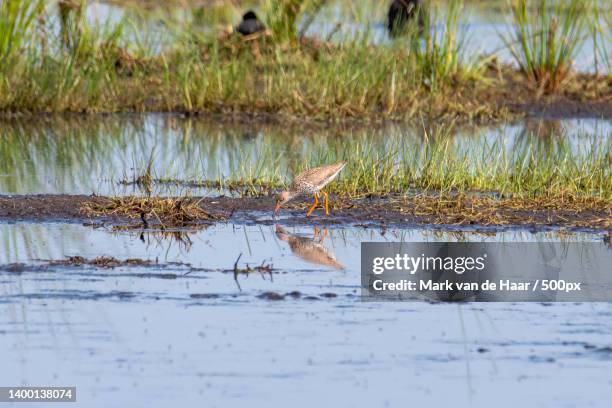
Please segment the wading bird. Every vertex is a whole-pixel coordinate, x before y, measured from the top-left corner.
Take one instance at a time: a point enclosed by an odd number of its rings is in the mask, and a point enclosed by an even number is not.
[[[237,26],[235,30],[242,35],[247,36],[259,32],[265,31],[266,27],[258,18],[256,14],[251,9],[243,15],[243,19],[241,23]]]
[[[278,213],[282,205],[300,196],[311,194],[314,196],[314,203],[309,209],[306,215],[310,216],[319,203],[318,198],[318,192],[337,177],[346,164],[345,160],[334,164],[310,169],[303,172],[295,176],[289,190],[281,192],[277,197],[274,213]],[[329,204],[328,193],[324,192],[325,201],[324,203],[325,215],[329,215]]]
[[[418,24],[419,32],[422,32],[424,25],[424,16],[421,9],[422,5],[420,0],[394,0],[390,6],[388,13],[387,27],[390,35],[393,37],[399,36],[403,34],[407,31],[407,23],[412,20],[418,17]]]

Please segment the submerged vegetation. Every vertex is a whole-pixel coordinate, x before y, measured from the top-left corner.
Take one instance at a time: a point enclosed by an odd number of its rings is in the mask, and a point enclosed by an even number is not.
[[[77,6],[57,12],[53,4],[32,0],[19,1],[11,0],[2,3],[12,13],[3,13],[0,28],[3,34],[2,58],[12,63],[0,64],[0,112],[7,114],[34,112],[79,112],[174,111],[194,113],[208,112],[227,114],[276,115],[322,120],[358,119],[362,121],[401,120],[412,118],[492,121],[521,114],[533,100],[532,89],[515,77],[513,68],[494,64],[492,57],[478,57],[466,48],[467,37],[461,29],[462,0],[450,0],[444,11],[434,6],[429,11],[422,37],[417,30],[391,42],[375,44],[372,34],[372,21],[359,21],[364,29],[340,39],[336,29],[317,39],[304,35],[326,1],[267,0],[263,6],[264,19],[271,32],[249,38],[219,33],[219,24],[209,21],[204,27],[199,23],[197,10],[187,9],[178,17],[171,14],[156,14],[152,20],[125,11],[121,18],[91,21],[82,10],[83,4],[73,0]],[[567,64],[577,46],[566,43],[565,35],[577,35],[582,40],[583,12],[568,13],[565,21],[545,43],[556,47],[540,62],[556,76],[546,79],[547,87],[567,98],[601,105],[610,95],[610,87],[593,75],[576,76],[572,86],[562,89],[556,85],[571,67]],[[546,76],[536,64],[523,69],[531,75]],[[527,49],[528,53],[540,53],[539,49]]]

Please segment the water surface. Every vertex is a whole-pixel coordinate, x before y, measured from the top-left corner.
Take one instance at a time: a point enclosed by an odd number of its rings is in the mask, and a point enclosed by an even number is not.
[[[287,236],[282,238],[273,227],[219,225],[184,236],[182,240],[130,233],[65,224],[1,224],[0,231],[3,240],[0,264],[23,262],[24,268],[0,271],[0,344],[4,369],[0,371],[0,383],[20,385],[77,385],[79,406],[106,407],[119,401],[130,406],[194,405],[204,400],[208,406],[276,405],[393,406],[410,402],[444,404],[452,394],[456,405],[483,406],[495,398],[500,406],[599,406],[612,398],[610,338],[612,331],[612,310],[609,303],[575,304],[483,304],[363,303],[358,300],[360,241],[414,240],[558,241],[560,236],[540,233],[508,232],[491,235],[433,233],[420,230],[368,230],[356,228],[329,229],[322,244],[342,267],[308,261],[292,251]],[[106,269],[87,267],[40,267],[45,259],[62,259],[75,254],[90,258],[109,254],[121,259],[136,257],[159,261],[159,266]],[[241,252],[239,267],[272,264],[276,272],[235,276],[230,271]],[[284,235],[313,240],[316,232],[309,228],[285,228]],[[301,295],[274,302],[258,297],[269,291],[281,294],[299,291]],[[601,240],[599,235],[581,234],[563,238],[581,241]]]

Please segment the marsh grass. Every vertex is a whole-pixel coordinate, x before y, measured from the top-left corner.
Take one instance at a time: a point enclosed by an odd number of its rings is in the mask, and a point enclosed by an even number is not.
[[[44,112],[74,112],[175,111],[193,113],[211,112],[227,115],[276,115],[288,119],[305,118],[322,121],[355,120],[365,122],[416,119],[502,120],[513,116],[501,101],[476,96],[490,91],[491,79],[485,70],[486,60],[469,54],[465,45],[466,39],[460,28],[464,2],[451,0],[445,12],[432,12],[422,36],[410,35],[391,44],[372,44],[371,22],[357,21],[366,28],[357,35],[334,42],[300,36],[324,5],[323,1],[268,0],[264,8],[276,35],[247,39],[236,36],[219,36],[212,21],[205,20],[211,27],[201,27],[200,19],[193,10],[183,10],[180,16],[155,14],[156,25],[143,23],[138,15],[127,14],[118,22],[91,23],[82,12],[69,12],[64,25],[68,40],[59,28],[50,8],[39,9],[32,6],[18,34],[8,35],[22,45],[12,64],[0,67],[0,114]],[[40,35],[36,35],[34,20],[39,21]]]
[[[601,69],[609,73],[611,68],[610,52],[612,43],[612,8],[599,8],[595,2],[592,6],[593,8],[590,14],[589,25],[590,36],[594,52],[594,60],[595,70],[598,74]]]
[[[609,201],[591,197],[578,198],[566,195],[555,195],[527,198],[506,198],[500,199],[483,196],[468,196],[464,194],[449,195],[443,196],[431,194],[419,194],[390,207],[394,210],[422,218],[420,222],[449,225],[494,225],[498,226],[511,225],[553,225],[580,228],[597,228],[604,229],[612,227],[612,207]]]
[[[0,99],[0,106],[9,111],[52,112],[62,111],[95,112],[105,105],[112,110],[121,91],[118,78],[132,68],[133,62],[130,57],[120,46],[124,36],[125,21],[114,23],[107,21],[101,24],[88,24],[83,14],[69,8],[64,17],[60,18],[62,29],[56,32],[52,23],[42,29],[41,35],[46,37],[34,36],[26,48],[21,50],[20,56],[14,58],[14,63],[0,72],[2,95]],[[49,16],[42,21],[56,20]],[[35,41],[43,41],[43,46]]]
[[[612,203],[612,141],[608,138],[592,137],[584,146],[577,148],[562,137],[543,138],[539,135],[527,134],[511,143],[503,137],[477,143],[458,143],[447,126],[426,131],[420,140],[409,140],[407,135],[388,137],[383,144],[375,138],[349,138],[344,142],[327,142],[301,151],[279,150],[277,146],[258,146],[256,153],[249,150],[235,152],[228,170],[219,172],[218,179],[207,178],[205,171],[190,179],[166,173],[151,181],[153,185],[174,185],[189,188],[202,188],[233,193],[243,196],[268,195],[289,186],[292,176],[306,169],[343,160],[349,163],[336,181],[327,187],[328,191],[352,197],[428,192],[447,196],[462,193],[474,193],[506,198],[565,197],[593,197]],[[144,161],[139,168],[146,169]]]
[[[128,182],[126,177],[124,177],[123,184],[127,185],[132,184],[137,185],[146,192],[147,196],[151,197],[152,191],[152,184],[154,180],[153,169],[154,162],[155,158],[155,147],[151,151],[147,164],[143,172],[139,175],[135,176],[131,182]]]
[[[3,0],[0,4],[0,69],[11,65],[15,57],[19,55],[32,39],[34,25],[43,12],[45,4],[43,0]]]
[[[69,42],[53,28],[54,19],[46,19],[45,47],[38,46],[41,38],[32,37],[28,51],[19,57],[10,69],[0,75],[0,112],[62,112],[171,111],[264,114],[278,114],[322,120],[336,120],[347,117],[364,120],[404,119],[429,114],[433,110],[443,111],[444,98],[440,97],[445,87],[470,86],[464,79],[474,75],[461,75],[475,72],[465,58],[460,58],[459,42],[456,37],[459,9],[454,9],[443,28],[432,28],[433,34],[426,43],[432,47],[388,46],[375,46],[370,43],[368,30],[351,40],[336,44],[298,36],[296,18],[306,15],[303,30],[307,29],[309,18],[316,15],[324,2],[315,0],[300,4],[287,0],[270,0],[269,8],[286,14],[298,7],[296,16],[277,17],[292,26],[291,30],[278,29],[279,35],[246,41],[238,37],[220,38],[191,24],[183,24],[168,17],[163,26],[165,45],[154,53],[150,40],[159,37],[150,33],[131,18],[96,25],[88,22],[83,13],[69,12],[64,30],[68,32]],[[474,110],[465,108],[463,114],[469,116],[491,113],[485,108]]]
[[[458,192],[476,192],[493,193],[497,196],[528,197],[565,194],[577,196],[594,196],[612,200],[612,179],[610,173],[612,162],[610,140],[596,145],[583,154],[575,154],[567,143],[560,140],[556,143],[545,143],[539,146],[526,143],[508,149],[502,140],[466,149],[454,144],[453,138],[439,137],[427,140],[421,145],[396,142],[383,152],[375,150],[367,141],[342,148],[336,151],[322,150],[311,159],[311,163],[325,163],[344,158],[349,163],[338,182],[330,187],[336,192],[352,195],[402,193],[412,190],[425,191],[435,191],[443,194]]]
[[[267,26],[272,32],[276,39],[282,41],[289,41],[297,39],[298,19],[303,12],[309,1],[295,0],[266,0],[263,7],[265,11],[265,19]]]
[[[209,213],[200,206],[201,200],[196,200],[186,196],[178,198],[166,198],[152,197],[148,198],[132,197],[118,197],[106,199],[102,202],[98,201],[85,203],[81,210],[86,215],[91,217],[104,216],[112,216],[132,218],[140,218],[146,228],[150,222],[159,225],[163,228],[185,227],[203,222],[223,219],[222,216]]]
[[[356,197],[371,194],[379,195],[420,191],[480,193],[498,196],[529,197],[563,194],[578,197],[597,197],[612,201],[612,142],[606,125],[592,130],[568,129],[562,126],[537,126],[526,124],[522,130],[494,130],[477,128],[461,131],[448,125],[414,128],[391,126],[342,128],[306,128],[302,125],[269,125],[253,128],[253,124],[235,125],[169,116],[135,116],[100,119],[52,120],[35,122],[28,119],[0,122],[0,173],[9,176],[0,178],[2,192],[20,194],[34,191],[57,192],[49,189],[49,179],[58,180],[53,184],[60,192],[87,193],[101,178],[116,186],[119,181],[132,185],[144,180],[154,194],[182,193],[200,189],[248,196],[272,193],[288,185],[293,175],[305,169],[342,160],[349,163],[335,182],[329,186],[330,191]]]
[[[589,10],[593,9],[591,0],[562,0],[558,1],[548,0],[538,0],[536,10],[530,10],[527,0],[512,0],[511,7],[512,18],[509,35],[502,36],[521,70],[541,91],[551,93],[558,91],[571,74],[573,60],[586,41],[586,30],[588,26]]]
[[[462,20],[464,13],[464,2],[460,0],[449,0],[444,14],[437,5],[430,5],[428,9],[418,11],[424,15],[424,25],[422,30],[415,24],[410,25],[405,36],[409,38],[411,52],[414,59],[416,70],[422,79],[422,84],[431,91],[438,91],[443,87],[453,83],[460,83],[472,80],[483,80],[483,72],[487,59],[477,60],[473,55],[469,55],[466,48],[469,39],[465,31],[461,30]]]

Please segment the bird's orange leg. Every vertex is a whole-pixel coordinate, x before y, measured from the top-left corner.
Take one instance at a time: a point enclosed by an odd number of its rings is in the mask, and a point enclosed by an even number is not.
[[[309,217],[318,205],[318,197],[317,193],[314,193],[314,200],[315,200],[313,204],[309,209],[306,215],[308,217]]]
[[[328,216],[329,214],[329,204],[328,193],[326,192],[324,192],[325,202],[325,215]]]

